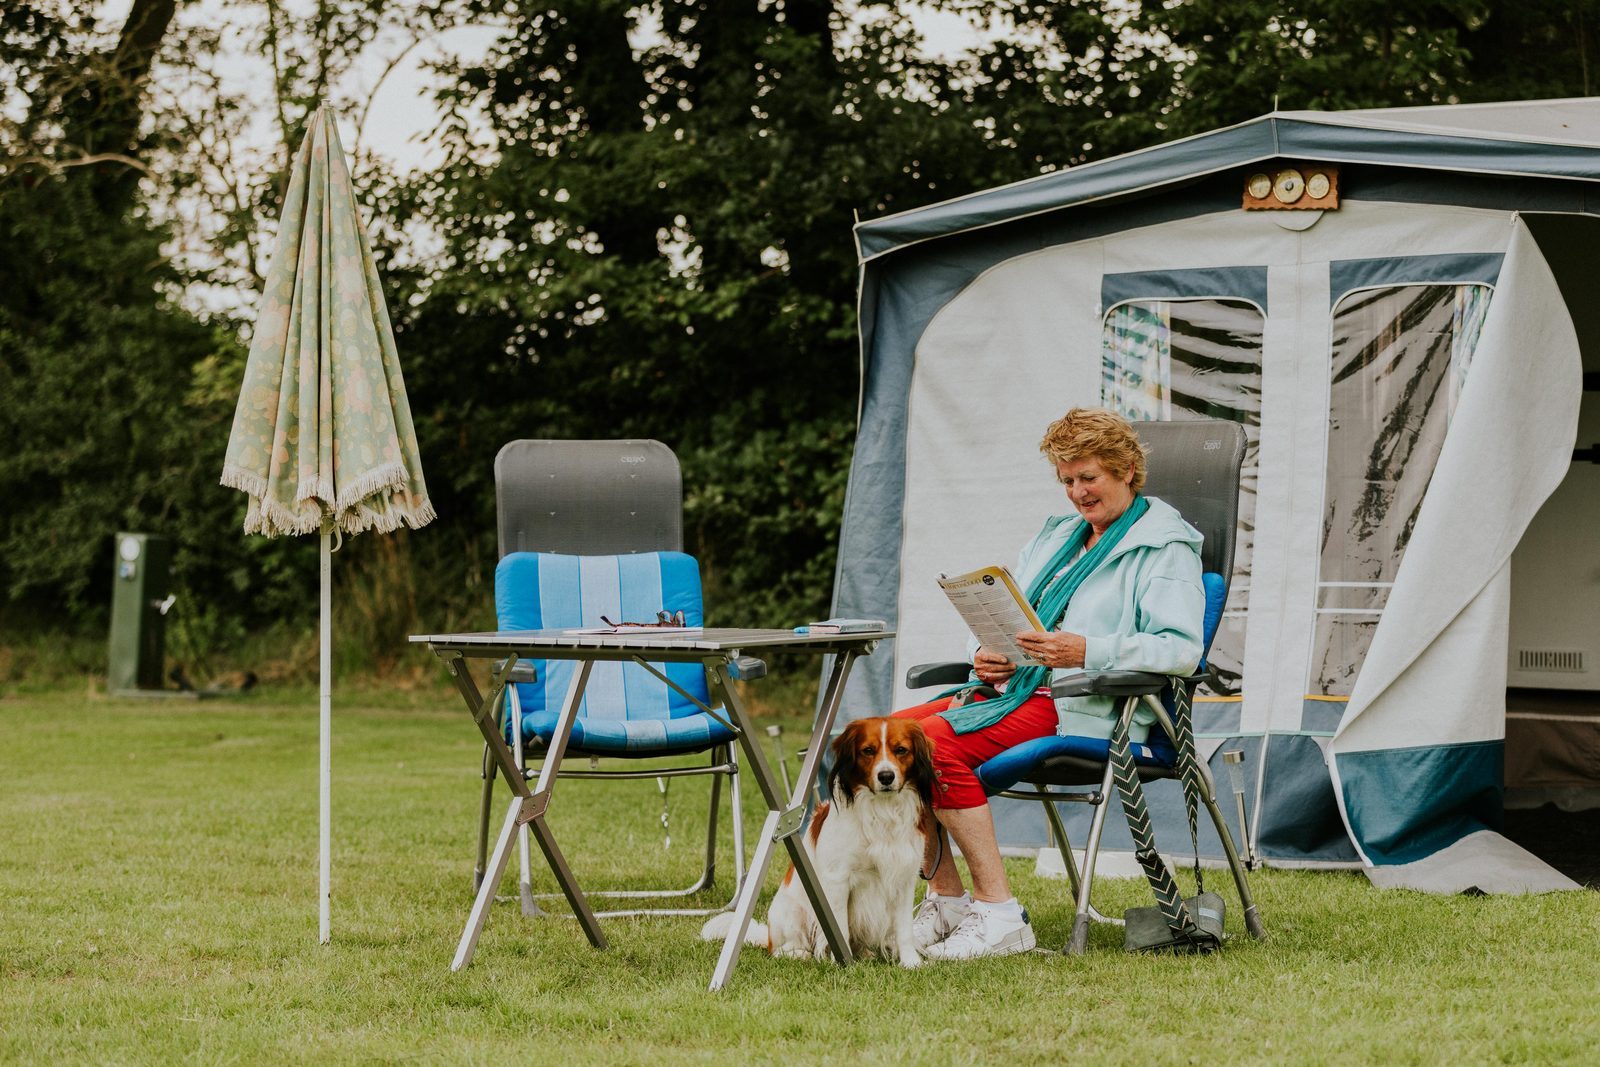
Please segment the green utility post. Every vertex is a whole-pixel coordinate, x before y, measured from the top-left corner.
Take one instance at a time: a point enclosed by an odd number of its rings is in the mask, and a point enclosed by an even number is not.
[[[170,545],[166,538],[140,533],[117,533],[115,538],[113,598],[109,646],[109,688],[114,695],[143,695],[163,690],[164,638],[164,617],[173,600],[168,594]]]

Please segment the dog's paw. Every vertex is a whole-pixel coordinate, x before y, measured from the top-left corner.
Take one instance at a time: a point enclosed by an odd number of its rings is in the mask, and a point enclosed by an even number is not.
[[[918,953],[913,950],[908,953],[901,953],[899,960],[899,966],[906,969],[914,969],[920,967],[924,962],[922,957]]]

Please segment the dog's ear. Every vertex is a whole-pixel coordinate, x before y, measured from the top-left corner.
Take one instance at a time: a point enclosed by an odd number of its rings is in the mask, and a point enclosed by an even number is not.
[[[838,798],[845,805],[852,805],[857,788],[862,784],[856,756],[862,729],[859,720],[848,725],[831,744],[832,765],[828,778],[829,796]]]
[[[932,760],[932,744],[919,724],[912,723],[911,736],[912,758],[912,775],[926,811],[931,811],[933,803],[933,791],[936,775]]]

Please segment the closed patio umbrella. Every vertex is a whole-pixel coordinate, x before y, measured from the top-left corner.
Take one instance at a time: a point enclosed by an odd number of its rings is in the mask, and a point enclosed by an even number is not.
[[[331,719],[331,538],[336,534],[420,527],[435,518],[425,485],[399,361],[377,271],[361,221],[333,114],[325,106],[313,114],[292,168],[275,249],[260,304],[220,482],[248,494],[244,531],[266,535],[321,534],[320,601],[320,799],[319,938],[329,941]]]

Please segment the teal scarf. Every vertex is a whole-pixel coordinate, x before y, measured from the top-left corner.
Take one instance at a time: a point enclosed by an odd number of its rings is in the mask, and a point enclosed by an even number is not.
[[[1025,593],[1047,630],[1055,630],[1064,615],[1071,598],[1086,578],[1106,560],[1126,533],[1150,507],[1148,501],[1139,493],[1128,508],[1078,561],[1066,567],[1087,541],[1091,528],[1088,522],[1083,522],[1034,578]],[[938,713],[949,722],[956,734],[967,734],[994,724],[1026,701],[1039,686],[1046,684],[1053,668],[1025,664],[1016,670],[1003,693],[997,698],[974,702]],[[977,683],[971,683],[953,692],[969,689]]]

